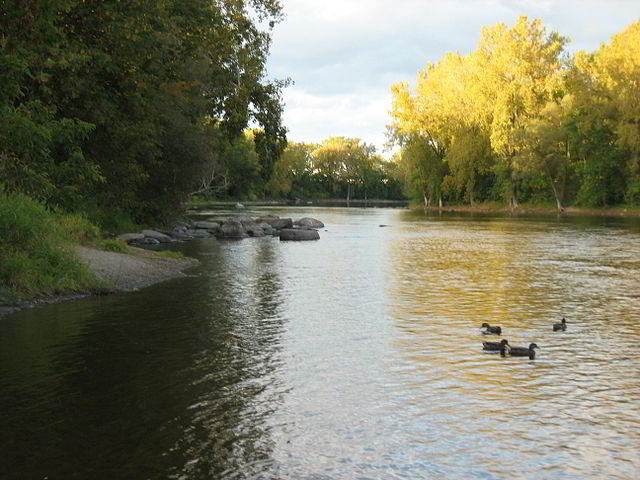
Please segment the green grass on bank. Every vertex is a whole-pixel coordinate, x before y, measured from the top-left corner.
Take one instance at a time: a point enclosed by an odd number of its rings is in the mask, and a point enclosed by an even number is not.
[[[70,247],[75,244],[91,242],[99,238],[99,229],[81,215],[62,215],[51,211],[36,201],[26,196],[13,194],[8,195],[0,194],[0,304],[9,304],[37,297],[91,290],[100,286],[84,264],[75,256]]]

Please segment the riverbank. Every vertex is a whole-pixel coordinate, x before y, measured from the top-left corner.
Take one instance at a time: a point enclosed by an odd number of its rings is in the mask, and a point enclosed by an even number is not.
[[[422,205],[413,205],[409,208],[416,210],[424,210],[434,212],[450,212],[469,213],[492,214],[517,215],[551,215],[556,216],[560,215],[579,216],[608,216],[631,217],[640,217],[640,207],[617,207],[597,208],[567,207],[560,213],[556,207],[546,207],[522,205],[516,208],[512,208],[508,206],[491,203],[485,203],[473,205],[448,205],[441,207],[435,206],[425,207]]]
[[[0,305],[0,317],[18,310],[85,297],[97,294],[108,294],[134,291],[167,280],[184,276],[184,270],[199,264],[198,260],[186,257],[180,258],[169,257],[157,252],[129,246],[126,253],[112,252],[84,246],[78,246],[73,248],[77,256],[86,264],[90,271],[105,287],[96,290],[80,292],[64,295],[55,295],[37,298],[11,305]]]
[[[184,204],[186,208],[190,208],[197,209],[203,206],[211,207],[240,209],[249,207],[272,206],[291,206],[314,207],[348,206],[355,207],[405,207],[409,205],[409,200],[363,199],[351,199],[348,201],[344,198],[336,198],[334,199],[323,199],[305,200],[301,199],[293,200],[271,200],[249,201],[198,201],[188,202]]]

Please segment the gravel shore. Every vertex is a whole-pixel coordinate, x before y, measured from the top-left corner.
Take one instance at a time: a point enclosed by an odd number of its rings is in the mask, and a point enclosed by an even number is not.
[[[197,260],[190,258],[172,258],[159,255],[155,252],[129,246],[129,253],[125,254],[77,246],[74,250],[96,276],[117,291],[132,291],[173,278],[184,276],[183,270],[198,264]]]
[[[172,258],[160,255],[156,252],[128,246],[129,253],[119,253],[86,247],[75,247],[74,250],[81,260],[85,262],[97,278],[105,283],[106,287],[105,291],[110,293],[134,291],[160,282],[185,275],[183,271],[198,264],[198,260],[191,258]],[[93,293],[86,292],[67,295],[60,295],[36,299],[17,305],[0,305],[0,317],[15,311],[47,304],[85,297]]]

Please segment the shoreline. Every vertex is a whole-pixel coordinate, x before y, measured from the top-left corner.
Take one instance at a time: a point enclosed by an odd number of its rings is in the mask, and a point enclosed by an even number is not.
[[[421,204],[411,204],[409,200],[402,200],[350,199],[350,207],[403,207],[413,210],[424,210],[432,212],[449,212],[516,215],[533,215],[604,216],[627,217],[640,217],[640,207],[620,206],[594,208],[569,206],[564,208],[564,212],[559,212],[557,208],[552,206],[547,207],[522,205],[514,209],[507,205],[502,205],[494,203],[484,203],[472,205],[444,205],[443,207],[433,206],[426,207]],[[282,200],[248,201],[243,202],[214,200],[210,201],[189,202],[185,203],[185,208],[196,210],[200,207],[209,206],[224,208],[237,208],[239,213],[243,209],[236,207],[237,203],[241,203],[243,207],[273,206],[292,207],[325,207],[346,206],[346,199],[320,199],[322,200],[303,201],[298,204]]]
[[[120,253],[81,246],[73,247],[79,258],[83,261],[98,280],[106,286],[94,290],[68,293],[33,298],[14,304],[0,304],[0,318],[14,312],[60,302],[79,299],[97,295],[107,295],[135,291],[168,280],[185,276],[184,271],[201,263],[196,259],[187,257],[175,258],[164,256],[152,250],[136,247],[129,245],[127,253]],[[492,214],[510,216],[529,215],[552,216],[591,216],[640,218],[640,207],[585,208],[579,207],[567,207],[561,213],[554,207],[529,207],[524,205],[514,209],[507,206],[492,204],[478,204],[476,205],[448,205],[443,207],[418,205],[407,205],[409,210],[439,213]],[[247,202],[247,205],[274,205],[275,202]],[[228,206],[230,202],[207,202],[211,205]]]
[[[0,317],[7,315],[20,310],[28,309],[60,302],[79,299],[95,295],[107,295],[134,291],[168,280],[185,276],[185,270],[201,263],[196,259],[187,257],[181,258],[170,258],[150,250],[129,246],[127,253],[120,253],[81,246],[75,246],[74,250],[78,256],[86,265],[98,280],[104,283],[105,287],[97,290],[39,297],[10,305],[0,305]]]
[[[599,216],[622,217],[640,217],[640,208],[636,207],[587,208],[581,207],[566,207],[561,213],[556,207],[538,207],[523,205],[514,209],[508,206],[502,206],[490,204],[479,204],[477,205],[449,205],[441,207],[435,206],[426,207],[422,205],[412,205],[408,207],[412,210],[423,210],[432,212],[457,213],[472,213],[489,214],[512,215],[534,215],[557,216]]]

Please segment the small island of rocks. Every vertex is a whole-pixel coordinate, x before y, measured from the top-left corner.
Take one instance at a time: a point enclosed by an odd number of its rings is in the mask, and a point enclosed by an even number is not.
[[[255,218],[245,215],[237,215],[218,221],[200,221],[178,222],[168,229],[146,229],[139,232],[122,234],[117,237],[131,245],[143,247],[150,247],[165,243],[184,241],[197,238],[240,239],[252,237],[278,236],[281,241],[299,241],[318,240],[320,237],[317,229],[324,228],[324,223],[314,218],[306,217],[294,221],[292,218],[282,218],[276,215],[268,215]]]

